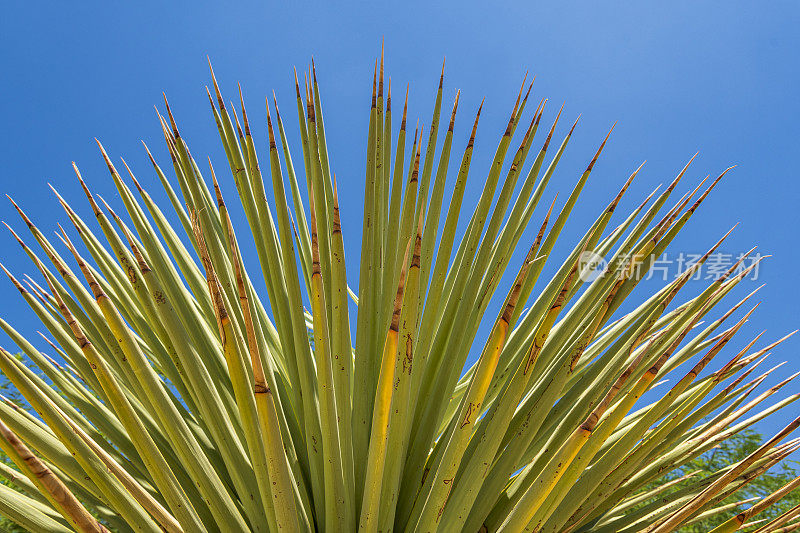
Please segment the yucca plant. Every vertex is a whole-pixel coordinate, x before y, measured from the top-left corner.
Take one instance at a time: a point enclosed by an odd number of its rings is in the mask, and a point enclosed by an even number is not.
[[[565,202],[546,192],[578,121],[558,141],[561,110],[538,137],[546,99],[530,114],[531,83],[523,82],[487,173],[470,167],[482,105],[470,122],[464,154],[451,158],[460,93],[443,117],[443,73],[429,124],[408,135],[406,98],[398,132],[392,122],[392,95],[381,59],[375,70],[367,142],[360,272],[347,277],[336,178],[328,155],[319,86],[313,64],[302,88],[295,75],[301,151],[292,155],[276,100],[266,102],[266,128],[251,123],[244,108],[225,103],[215,78],[209,100],[230,171],[201,170],[169,108],[159,118],[172,166],[167,172],[144,147],[171,205],[156,205],[139,178],[100,149],[127,216],[123,217],[94,193],[75,167],[79,182],[97,219],[99,234],[59,195],[71,227],[52,241],[14,203],[40,251],[14,235],[42,277],[9,277],[46,328],[49,357],[2,320],[0,326],[41,373],[33,371],[8,350],[0,350],[0,368],[29,403],[29,411],[8,400],[0,404],[0,446],[15,464],[0,469],[17,490],[0,485],[0,513],[30,531],[410,531],[668,532],[704,517],[726,513],[735,516],[714,531],[798,529],[799,508],[771,522],[757,524],[759,513],[800,484],[798,479],[759,502],[722,502],[800,447],[799,441],[785,439],[800,423],[797,419],[740,462],[676,488],[675,481],[653,489],[651,483],[799,398],[798,394],[764,406],[789,380],[755,393],[771,371],[753,374],[779,340],[758,348],[759,336],[725,356],[724,349],[754,310],[725,325],[753,293],[717,314],[716,309],[756,265],[738,262],[692,297],[681,291],[725,238],[659,291],[632,305],[633,290],[725,174],[670,201],[689,165],[661,192],[654,190],[637,208],[610,227],[616,207],[641,168],[636,169],[581,236],[561,235],[608,137],[604,138],[576,182],[560,176],[558,185],[572,188]],[[235,228],[218,182],[233,178],[248,227]],[[469,173],[485,183],[476,204],[461,212]],[[246,265],[239,245],[254,246],[259,265]],[[586,256],[605,258],[604,267],[587,276]],[[570,250],[559,262],[552,255],[559,238]],[[511,258],[519,247],[529,250],[517,271]],[[495,319],[485,316],[493,301],[501,307]],[[481,353],[471,366],[464,368],[473,347]],[[257,147],[260,136],[268,137],[268,152]],[[660,384],[659,395],[643,396]]]

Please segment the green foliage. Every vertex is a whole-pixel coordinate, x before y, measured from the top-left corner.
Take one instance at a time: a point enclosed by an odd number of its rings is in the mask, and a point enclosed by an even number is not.
[[[704,478],[728,466],[742,460],[758,448],[763,441],[763,435],[752,429],[747,429],[722,442],[719,446],[645,487],[642,492],[652,490],[669,482],[681,478],[691,472],[696,472],[700,478]],[[788,460],[782,462],[721,501],[719,505],[730,504],[753,498],[765,498],[799,476],[795,466],[797,462]],[[707,533],[733,516],[739,511],[741,507],[699,521],[679,529],[678,533]],[[759,515],[759,519],[773,519],[800,503],[800,491],[793,491]],[[691,481],[687,480],[672,486],[672,491],[689,486]],[[762,525],[757,524],[741,531],[753,531]]]
[[[26,405],[22,396],[5,375],[0,374],[0,393],[5,398],[17,405],[23,407]],[[13,356],[18,360],[24,363],[25,361],[22,353],[18,353]]]

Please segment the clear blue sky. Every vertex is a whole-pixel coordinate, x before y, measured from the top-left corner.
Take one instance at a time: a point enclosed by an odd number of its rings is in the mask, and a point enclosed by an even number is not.
[[[410,82],[410,120],[428,123],[442,58],[446,55],[445,108],[449,107],[456,89],[463,90],[453,158],[461,156],[468,121],[483,96],[487,99],[473,162],[468,202],[475,201],[496,141],[525,70],[537,75],[533,98],[550,97],[546,123],[564,101],[566,124],[582,113],[580,125],[546,197],[567,193],[609,126],[619,123],[579,205],[580,212],[566,229],[578,235],[642,159],[649,160],[624,205],[631,207],[657,184],[669,180],[693,153],[701,151],[682,190],[733,163],[738,165],[704,206],[672,250],[701,253],[736,221],[741,222],[725,249],[734,254],[758,244],[762,253],[775,255],[760,270],[763,303],[739,340],[766,328],[769,341],[799,326],[799,285],[797,144],[799,139],[800,7],[796,2],[497,2],[403,2],[389,7],[380,2],[297,3],[297,7],[280,7],[267,2],[191,2],[169,5],[143,1],[134,3],[60,2],[17,2],[6,4],[0,23],[3,74],[0,78],[0,189],[16,198],[48,235],[65,216],[45,184],[52,182],[90,220],[91,216],[71,172],[70,161],[75,159],[91,186],[113,203],[117,198],[92,139],[97,135],[115,158],[123,156],[153,193],[158,185],[138,140],[145,139],[167,163],[153,109],[166,91],[183,133],[199,161],[208,153],[221,169],[225,164],[203,87],[210,82],[205,56],[210,54],[228,99],[236,98],[235,83],[241,81],[251,117],[264,148],[263,97],[275,89],[285,110],[293,110],[292,66],[305,67],[313,54],[323,92],[329,149],[344,201],[343,220],[352,285],[356,283],[362,206],[366,126],[373,61],[385,37],[387,67],[397,94]],[[36,343],[37,321],[5,278],[0,283],[1,313]],[[1,233],[2,261],[16,273],[34,272],[9,235]],[[800,369],[795,339],[777,351],[773,359],[790,361],[779,372],[782,377]],[[0,217],[21,229],[20,221],[8,203],[0,201]],[[760,426],[766,432],[792,417],[789,411]],[[746,281],[740,295],[757,285]],[[298,143],[294,124],[288,134]]]

